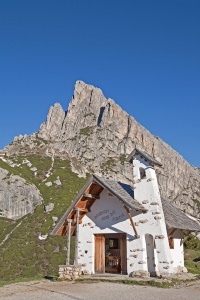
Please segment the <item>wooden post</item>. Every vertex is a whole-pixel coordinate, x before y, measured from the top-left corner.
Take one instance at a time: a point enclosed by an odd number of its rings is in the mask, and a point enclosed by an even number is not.
[[[132,219],[131,216],[130,212],[128,207],[124,206],[124,207],[126,210],[129,218],[132,226],[135,233],[135,237],[138,238],[138,235],[135,227]]]
[[[76,208],[76,228],[75,243],[75,254],[74,265],[77,266],[78,264],[78,249],[79,233],[79,216],[80,208]]]
[[[66,265],[69,265],[70,263],[70,246],[71,232],[71,224],[72,220],[70,219],[71,220],[67,220],[68,224],[68,229],[67,244],[67,252]]]
[[[173,233],[177,230],[176,229],[177,228],[172,229],[171,233],[168,235],[168,240],[170,249],[174,249],[174,238],[172,238]]]

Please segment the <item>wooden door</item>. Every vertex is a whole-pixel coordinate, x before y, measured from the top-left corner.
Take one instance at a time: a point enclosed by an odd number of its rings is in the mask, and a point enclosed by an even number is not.
[[[99,235],[95,235],[95,272],[105,273],[105,236],[102,234],[97,234]]]
[[[127,274],[127,246],[126,237],[126,233],[121,233],[120,236],[120,241],[121,263],[121,270],[122,274]]]

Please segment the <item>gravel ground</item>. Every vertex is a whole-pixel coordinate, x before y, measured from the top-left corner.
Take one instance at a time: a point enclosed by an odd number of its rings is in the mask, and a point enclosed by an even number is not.
[[[66,282],[67,281],[59,282],[53,282],[45,280],[40,281],[36,281],[12,284],[4,286],[0,288],[0,299],[19,300],[33,300],[37,299],[44,300],[48,299],[57,300],[63,300],[67,299],[82,300],[84,299],[93,300],[105,299],[114,300],[120,299],[127,300],[133,299],[140,300],[146,299],[151,300],[186,300],[190,299],[195,300],[200,300],[200,281],[193,282],[168,289],[144,286],[132,286],[123,284],[103,282],[80,283]]]

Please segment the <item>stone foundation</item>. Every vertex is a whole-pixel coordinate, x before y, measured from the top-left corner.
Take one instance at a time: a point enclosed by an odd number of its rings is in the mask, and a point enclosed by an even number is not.
[[[141,270],[137,270],[139,271],[133,271],[130,276],[131,277],[141,277],[145,278],[150,277],[150,273],[147,271]]]
[[[76,280],[81,274],[81,266],[77,266],[63,265],[59,265],[59,278],[62,279]]]
[[[187,273],[188,272],[186,267],[184,267],[178,266],[174,268],[174,273],[177,275],[183,273]]]

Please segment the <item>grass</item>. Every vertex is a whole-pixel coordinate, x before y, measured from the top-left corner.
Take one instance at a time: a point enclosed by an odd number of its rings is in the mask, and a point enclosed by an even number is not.
[[[124,164],[126,159],[126,155],[125,154],[121,154],[120,157],[120,161],[123,166]]]
[[[21,278],[23,277],[17,278],[15,279],[8,282],[9,281],[0,281],[0,287],[6,285],[14,283],[25,282],[31,281],[44,279],[43,275],[41,274],[37,274],[37,275],[31,278]]]
[[[192,199],[193,202],[195,202],[193,203],[197,205],[199,213],[200,211],[200,202],[196,199]]]
[[[185,249],[185,266],[187,267],[188,271],[189,272],[193,274],[199,274],[200,276],[200,261],[196,262],[193,262],[194,259],[200,257],[200,250]]]
[[[106,161],[106,162],[101,164],[101,169],[105,172],[111,171],[112,172],[117,173],[113,168],[117,165],[114,163],[114,159],[112,158]]]
[[[91,134],[90,129],[89,127],[85,127],[85,128],[80,129],[80,135],[83,135],[90,136],[90,132]]]

